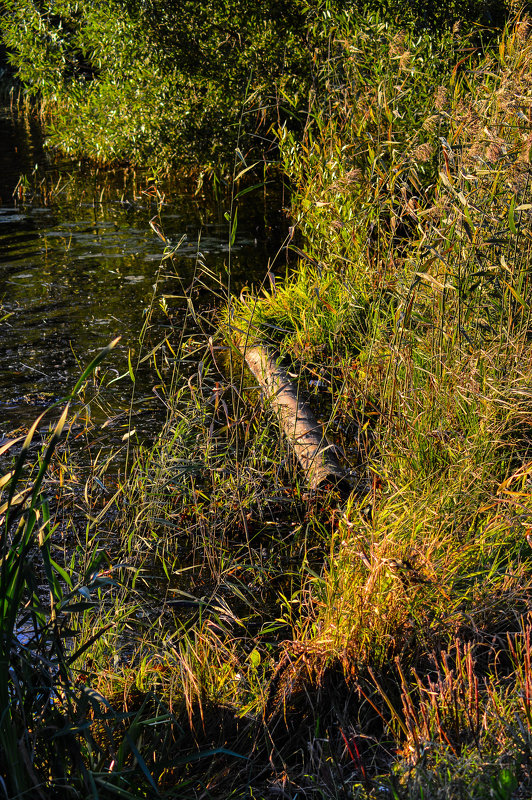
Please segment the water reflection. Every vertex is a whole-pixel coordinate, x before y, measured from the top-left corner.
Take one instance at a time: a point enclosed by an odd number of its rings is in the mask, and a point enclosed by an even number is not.
[[[175,295],[179,280],[186,284],[194,270],[199,247],[209,269],[225,281],[228,252],[228,224],[224,216],[229,201],[195,195],[192,186],[155,185],[147,176],[130,171],[94,172],[81,165],[54,162],[44,148],[40,124],[26,116],[13,116],[7,108],[0,115],[0,315],[3,319],[0,330],[0,383],[1,435],[28,422],[42,406],[68,393],[81,369],[95,353],[117,335],[124,337],[111,366],[124,372],[126,350],[137,342],[165,244],[150,230],[149,219],[160,210],[159,222],[171,243],[186,238],[173,263],[176,279],[168,277],[160,291]],[[260,191],[246,195],[246,205],[239,209],[239,226],[232,256],[233,290],[245,283],[261,281],[283,236],[278,191],[265,197]],[[32,197],[15,203],[12,196],[21,174],[34,174],[33,183],[40,188]],[[116,384],[116,407],[126,402],[126,388]]]

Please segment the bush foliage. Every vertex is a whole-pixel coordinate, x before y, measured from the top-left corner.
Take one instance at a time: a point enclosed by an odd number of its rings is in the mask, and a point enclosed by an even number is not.
[[[236,797],[266,796],[412,800],[529,797],[532,784],[532,282],[532,34],[532,20],[521,12],[501,31],[481,27],[506,11],[501,4],[457,3],[445,7],[376,3],[366,12],[347,2],[171,3],[164,0],[42,3],[6,0],[3,33],[22,81],[52,107],[52,140],[67,151],[107,161],[121,158],[220,164],[237,141],[241,149],[274,138],[283,172],[290,179],[293,227],[286,242],[301,258],[290,273],[268,263],[269,290],[229,297],[221,331],[193,310],[192,285],[183,297],[196,327],[167,333],[174,371],[165,389],[168,420],[161,437],[140,456],[105,509],[122,500],[111,530],[134,576],[131,586],[148,612],[156,565],[168,596],[136,629],[105,610],[104,635],[77,648],[94,678],[91,709],[79,699],[81,682],[53,689],[60,702],[46,705],[76,738],[84,777],[98,785],[91,796],[153,796],[154,786],[169,797]],[[281,351],[323,420],[355,485],[345,505],[333,492],[309,493],[272,416],[237,372],[240,361],[227,345],[234,329]],[[11,796],[20,796],[37,774],[47,797],[81,768],[52,751],[39,762],[29,733],[50,730],[18,696],[18,653],[15,624],[25,549],[13,568],[13,610],[6,618],[11,694],[4,692],[4,772],[19,759]],[[88,517],[97,528],[103,517],[100,491],[93,501],[85,490]],[[40,495],[24,511],[28,544],[41,502]],[[51,610],[69,612],[53,578]],[[109,725],[110,743],[99,745],[99,722]],[[198,255],[198,283],[209,270]],[[95,573],[98,582],[111,578],[111,569]],[[93,483],[103,489],[104,465]]]
[[[50,142],[75,157],[87,157],[101,163],[121,161],[217,165],[238,144],[243,151],[255,144],[261,152],[268,148],[270,124],[285,121],[294,113],[284,105],[305,104],[310,90],[315,86],[317,66],[329,56],[331,20],[340,12],[357,16],[359,4],[342,0],[323,0],[314,4],[305,0],[270,0],[260,3],[249,0],[193,3],[189,0],[94,0],[4,0],[1,23],[3,40],[17,75],[29,92],[37,96],[51,109]],[[456,0],[443,8],[436,4],[373,1],[371,5],[385,18],[398,19],[409,27],[452,26],[459,18],[488,22],[503,18],[505,7],[500,0],[480,4],[477,0]]]

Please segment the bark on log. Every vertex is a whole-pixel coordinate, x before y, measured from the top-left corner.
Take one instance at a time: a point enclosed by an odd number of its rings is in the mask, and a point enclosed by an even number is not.
[[[351,491],[352,485],[337,459],[333,448],[326,438],[323,429],[309,405],[300,399],[297,385],[291,381],[285,369],[278,363],[279,357],[271,348],[255,343],[246,347],[239,342],[239,348],[249,369],[257,380],[263,392],[271,404],[279,419],[281,427],[289,442],[306,476],[308,487],[313,490],[326,483],[334,484],[343,494]]]

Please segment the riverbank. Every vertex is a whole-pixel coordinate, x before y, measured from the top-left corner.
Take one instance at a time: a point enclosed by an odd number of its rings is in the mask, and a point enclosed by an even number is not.
[[[382,723],[401,754],[393,796],[469,797],[526,795],[531,787],[527,755],[530,732],[524,679],[529,637],[530,568],[529,519],[530,302],[529,297],[530,217],[529,20],[522,17],[505,32],[495,50],[481,56],[463,41],[460,59],[446,66],[444,45],[437,56],[433,39],[410,36],[375,18],[357,32],[338,26],[334,62],[326,66],[328,103],[315,107],[303,141],[282,130],[279,135],[282,160],[293,186],[293,213],[307,244],[296,271],[284,284],[231,304],[228,323],[280,351],[300,378],[301,392],[313,396],[326,415],[326,427],[346,455],[346,464],[363,488],[335,518],[324,569],[304,581],[303,608],[293,622],[293,639],[283,647],[289,692],[279,702],[287,703],[300,682],[323,679],[338,667],[358,692],[357,710],[336,725],[342,731],[350,724],[343,751],[362,776],[367,773],[359,744],[371,760],[379,750],[368,748],[369,716]]]
[[[178,325],[167,338],[174,364],[158,389],[168,409],[165,429],[155,445],[133,456],[126,476],[113,488],[98,464],[82,502],[88,525],[69,568],[80,577],[69,593],[45,546],[54,536],[41,500],[35,504],[46,520],[38,546],[52,594],[49,611],[29,578],[27,596],[39,596],[39,626],[54,644],[63,679],[44,671],[54,687],[44,708],[39,688],[9,715],[13,759],[21,740],[31,767],[16,789],[37,785],[44,796],[66,782],[78,796],[191,797],[516,798],[529,796],[531,784],[531,670],[530,315],[531,42],[529,18],[519,17],[485,50],[457,29],[439,37],[399,30],[375,14],[355,20],[347,11],[329,22],[330,56],[317,65],[305,123],[297,132],[282,124],[275,130],[284,171],[291,182],[293,228],[285,241],[299,261],[286,276],[269,263],[262,288],[232,296],[230,253],[221,309],[213,326],[187,298],[187,311],[197,323],[194,336]],[[281,354],[288,374],[313,406],[354,486],[347,503],[333,486],[312,490],[277,422],[243,367],[233,331],[252,345],[259,341]],[[65,470],[49,474],[60,520],[62,498],[73,495]],[[73,734],[71,748],[42,750],[42,722],[53,725],[58,743]],[[27,673],[16,672],[11,699],[28,685]],[[234,205],[227,216],[231,232],[237,228]],[[15,671],[23,660],[15,646],[11,653]],[[98,544],[105,532],[115,549]]]

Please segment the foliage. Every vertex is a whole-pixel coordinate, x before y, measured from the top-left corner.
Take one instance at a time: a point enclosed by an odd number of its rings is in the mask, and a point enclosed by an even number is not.
[[[68,790],[74,797],[116,796],[127,772],[130,786],[153,782],[135,745],[136,733],[126,723],[129,715],[117,714],[109,702],[88,684],[88,675],[79,665],[124,611],[116,613],[112,623],[98,625],[97,619],[117,582],[120,571],[95,541],[86,541],[73,551],[68,563],[60,564],[64,557],[57,540],[59,527],[64,520],[54,509],[47,480],[56,449],[68,424],[69,407],[67,403],[41,450],[36,443],[44,414],[36,420],[25,436],[3,443],[0,455],[16,450],[24,438],[11,470],[0,479],[2,492],[0,552],[0,782],[6,799],[27,794],[44,799]],[[74,388],[70,400],[74,400],[107,353],[115,346],[117,339],[95,357]],[[99,744],[97,730],[103,728],[115,741],[113,756]]]
[[[330,37],[338,16],[354,13],[359,4],[339,0],[311,4],[303,0],[272,0],[258,4],[248,0],[231,0],[225,3],[180,1],[98,0],[55,0],[50,4],[33,0],[5,0],[1,24],[3,40],[17,74],[30,93],[38,95],[50,113],[49,142],[76,158],[89,158],[98,162],[131,161],[206,167],[229,163],[237,143],[244,154],[252,150],[261,159],[271,146],[270,125],[289,121],[299,126],[303,108],[286,108],[285,98],[293,98],[305,108],[307,95],[316,85],[316,67],[327,55]],[[399,15],[402,24],[420,28],[428,24],[440,27],[464,19],[490,18],[492,8],[499,18],[505,7],[495,0],[491,4],[468,2],[445,8],[446,20],[441,19],[441,5],[376,4],[385,19]]]
[[[284,673],[276,702],[286,709],[299,682],[322,680],[338,663],[392,733],[404,756],[394,785],[398,797],[469,797],[472,771],[476,771],[475,796],[507,796],[530,780],[528,711],[509,706],[512,688],[521,684],[522,666],[505,666],[504,677],[490,673],[498,660],[508,665],[508,639],[518,626],[526,642],[531,590],[529,529],[530,389],[530,124],[530,20],[520,16],[504,33],[497,46],[478,58],[462,39],[457,46],[451,35],[438,40],[401,34],[375,15],[351,28],[346,13],[334,34],[333,58],[322,66],[321,79],[330,89],[326,103],[316,99],[302,140],[284,128],[278,130],[282,162],[293,183],[293,216],[306,237],[297,268],[270,291],[232,303],[233,319],[254,338],[272,340],[292,362],[309,392],[317,377],[328,393],[329,428],[349,455],[363,489],[339,515],[323,570],[310,576],[289,616],[294,635],[285,646]],[[458,662],[471,658],[461,690],[445,688],[457,678]],[[472,727],[472,695],[483,723]],[[449,692],[465,704],[449,711]]]
[[[532,96],[530,19],[518,15],[495,42],[450,29],[436,35],[413,25],[402,32],[385,14],[314,3],[312,23],[303,34],[296,17],[286,20],[297,41],[317,43],[308,74],[283,87],[282,114],[275,126],[281,163],[291,183],[294,227],[287,243],[299,260],[287,275],[271,275],[271,289],[227,299],[222,331],[214,331],[192,304],[192,288],[183,294],[195,335],[178,330],[166,339],[177,366],[164,395],[169,417],[159,441],[139,454],[115,498],[123,498],[113,531],[134,571],[131,587],[142,604],[137,628],[126,645],[117,637],[89,642],[99,689],[127,706],[136,690],[133,750],[127,737],[117,749],[124,791],[152,791],[151,780],[167,795],[237,797],[266,795],[374,798],[527,797],[532,779],[531,525],[531,348],[530,107]],[[333,491],[310,495],[273,419],[244,377],[230,338],[232,325],[280,349],[321,414],[356,482],[350,501],[343,507]],[[133,20],[145,42],[168,36],[159,74],[166,80],[176,51],[185,67],[173,77],[199,85],[234,96],[247,82],[249,49],[271,72],[271,87],[281,78],[265,40],[255,38],[261,13],[235,2],[231,10],[247,44],[241,56],[236,30],[222,23],[217,5],[201,7],[218,25],[198,45],[205,57],[196,64],[186,47],[191,30],[180,5],[121,6],[115,18]],[[111,72],[110,65],[92,60],[80,44],[78,57],[57,55],[65,87],[99,84],[95,69]],[[3,734],[9,748],[39,722],[8,716]],[[32,538],[39,499],[25,510],[23,530]],[[169,716],[150,715],[150,701],[163,695]],[[84,750],[81,763],[90,773],[96,761]],[[218,52],[229,68],[218,82]],[[16,611],[5,626],[12,644]],[[149,354],[162,381],[157,348]],[[199,257],[194,281],[203,281]],[[79,767],[65,759],[67,774]]]
[[[134,162],[157,161],[159,165],[177,160],[204,165],[217,162],[221,148],[235,149],[239,117],[245,105],[248,135],[261,128],[263,137],[267,130],[266,119],[271,119],[274,88],[300,81],[306,71],[302,59],[302,17],[295,4],[293,14],[273,3],[259,5],[248,2],[233,2],[228,9],[217,4],[189,7],[193,4],[138,4],[60,0],[42,7],[31,0],[9,2],[2,23],[4,40],[20,77],[31,92],[38,94],[52,111],[50,142],[73,156],[102,161],[130,160]]]

